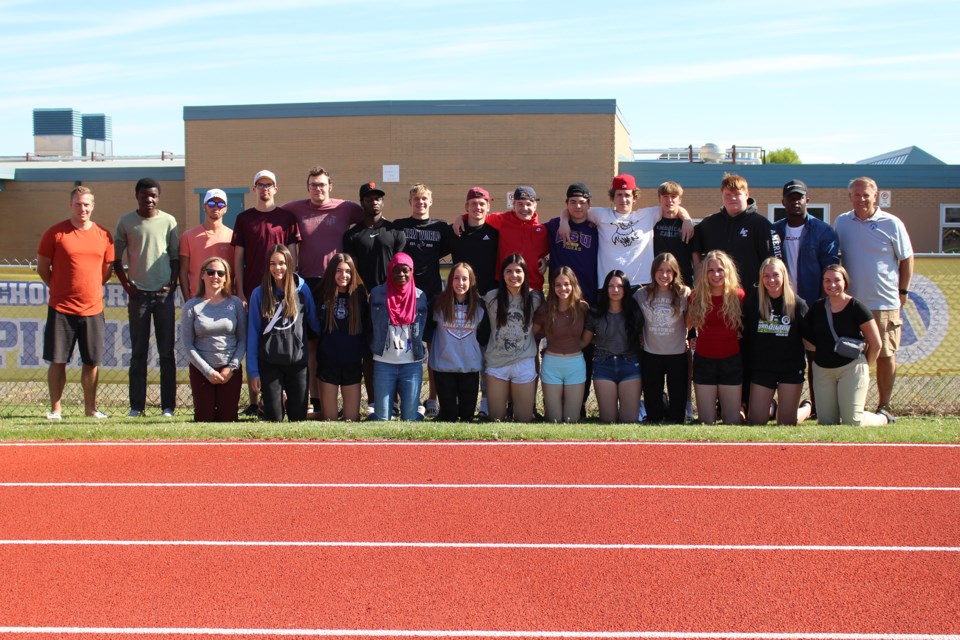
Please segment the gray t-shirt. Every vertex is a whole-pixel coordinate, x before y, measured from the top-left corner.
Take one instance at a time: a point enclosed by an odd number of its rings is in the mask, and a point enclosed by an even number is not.
[[[184,349],[188,355],[190,361],[206,378],[213,370],[227,366],[238,369],[246,354],[247,317],[240,299],[234,295],[228,298],[220,298],[220,302],[207,302],[200,298],[192,298],[183,305],[181,316],[181,337]]]
[[[679,302],[679,312],[673,307],[673,294],[658,291],[651,302],[645,289],[638,290],[634,296],[644,316],[644,325],[643,334],[644,340],[643,349],[646,353],[661,355],[673,355],[685,353],[687,332],[686,321],[687,299],[690,292],[689,288],[684,287]]]
[[[631,344],[631,340],[627,333],[626,312],[614,313],[608,312],[607,314],[598,318],[592,314],[588,315],[585,324],[585,329],[594,333],[595,354],[594,359],[601,359],[611,356],[637,355]]]
[[[543,302],[542,294],[537,291],[530,291],[532,306],[529,324],[524,328],[521,296],[509,296],[509,300],[506,325],[497,328],[497,289],[484,296],[491,329],[491,335],[485,351],[486,366],[493,368],[504,367],[524,359],[535,357],[537,352],[533,331],[533,313]]]

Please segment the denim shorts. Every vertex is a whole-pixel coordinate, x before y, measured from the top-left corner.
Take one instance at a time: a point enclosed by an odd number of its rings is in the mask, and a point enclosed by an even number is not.
[[[541,368],[541,380],[544,384],[567,385],[581,384],[586,382],[586,365],[582,354],[562,356],[547,353],[543,356]]]
[[[638,356],[634,355],[624,355],[620,356],[608,355],[600,359],[594,359],[593,364],[593,377],[594,381],[599,380],[611,381],[617,384],[622,382],[641,378],[640,364]]]
[[[502,367],[487,367],[486,374],[498,379],[519,384],[529,383],[535,381],[537,376],[535,361],[534,357],[525,358]]]

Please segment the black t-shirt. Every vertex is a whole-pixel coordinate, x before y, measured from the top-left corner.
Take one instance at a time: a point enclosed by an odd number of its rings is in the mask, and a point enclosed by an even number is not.
[[[802,329],[803,321],[808,311],[807,305],[801,298],[797,297],[792,317],[784,315],[782,298],[771,299],[771,316],[768,320],[760,317],[758,292],[754,288],[746,297],[743,308],[743,320],[744,332],[742,348],[752,369],[782,373],[801,371],[806,368],[805,350],[802,341]]]
[[[683,220],[679,218],[663,218],[657,222],[654,228],[653,246],[655,255],[669,252],[677,259],[685,285],[692,288],[694,275],[692,258],[693,250],[693,242],[683,242],[681,234]]]
[[[453,263],[464,262],[470,265],[474,270],[477,280],[477,288],[481,296],[497,287],[496,275],[499,269],[497,262],[499,238],[499,231],[486,224],[474,227],[465,224],[460,237],[454,237],[452,244],[451,255]]]
[[[391,222],[382,219],[381,225],[371,228],[362,222],[355,225],[344,235],[343,245],[344,251],[353,257],[365,287],[369,291],[386,282],[388,265],[393,256],[404,249],[406,241],[405,232],[394,228]]]
[[[835,342],[827,321],[825,307],[829,304],[825,298],[812,304],[803,324],[803,336],[814,345],[816,349],[814,362],[819,366],[825,368],[837,368],[848,364],[854,360],[839,356],[834,352]],[[874,319],[866,305],[853,297],[842,311],[833,314],[833,323],[836,334],[841,337],[848,337],[862,340],[864,337],[859,326]]]
[[[392,222],[395,229],[403,230],[406,237],[404,252],[413,257],[415,286],[420,289],[431,299],[441,292],[443,285],[439,267],[440,259],[450,253],[454,234],[449,224],[443,221],[429,218],[422,220],[410,217]]]

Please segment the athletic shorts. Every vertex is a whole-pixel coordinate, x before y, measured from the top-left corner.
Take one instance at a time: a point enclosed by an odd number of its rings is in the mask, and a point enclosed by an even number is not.
[[[705,357],[695,352],[693,363],[693,384],[713,386],[722,385],[736,386],[743,384],[743,369],[741,353],[725,358],[711,358]]]
[[[104,350],[105,321],[103,313],[92,316],[76,316],[61,313],[48,306],[48,315],[44,333],[43,359],[51,363],[66,364],[72,357],[74,346],[79,344],[81,363],[90,366],[96,366],[102,361]]]
[[[362,362],[345,364],[329,363],[318,360],[316,376],[321,382],[337,386],[350,386],[360,384],[362,378],[363,370]]]
[[[566,356],[562,356],[546,353],[543,357],[541,367],[541,380],[543,384],[566,385],[582,384],[586,382],[586,364],[582,353]]]
[[[487,375],[502,380],[519,384],[523,384],[535,381],[537,377],[536,367],[534,357],[522,359],[518,361],[502,367],[487,367],[486,371]]]
[[[899,309],[895,310],[873,310],[872,313],[877,323],[879,329],[881,341],[881,349],[878,357],[892,357],[898,350],[900,345],[901,335],[902,320]]]
[[[641,378],[640,362],[638,357],[634,355],[624,355],[620,356],[608,355],[600,359],[593,359],[593,381],[610,381],[618,384],[622,382]]]
[[[804,369],[784,372],[779,372],[768,370],[759,370],[755,369],[750,372],[751,379],[751,383],[770,389],[776,389],[779,384],[803,384],[805,377],[805,373]]]

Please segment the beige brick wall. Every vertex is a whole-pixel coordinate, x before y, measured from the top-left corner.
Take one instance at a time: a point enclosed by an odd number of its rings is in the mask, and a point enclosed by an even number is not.
[[[465,193],[474,184],[487,188],[494,195],[494,211],[504,208],[506,194],[520,184],[531,184],[541,197],[540,212],[544,220],[557,215],[563,204],[567,184],[583,180],[595,191],[603,190],[615,171],[615,146],[622,127],[615,115],[537,115],[371,116],[195,121],[185,121],[187,165],[185,187],[185,207],[196,208],[195,188],[251,186],[253,175],[260,169],[270,169],[278,175],[278,202],[307,197],[306,174],[311,165],[322,164],[333,176],[335,197],[356,200],[360,184],[369,181],[382,182],[382,165],[400,164],[400,182],[381,185],[387,193],[386,216],[391,219],[409,216],[408,188],[417,181],[427,184],[434,193],[433,217],[449,220],[463,211]],[[247,197],[245,206],[252,206],[253,198]]]
[[[69,195],[74,187],[74,182],[33,182],[5,181],[4,189],[0,194],[0,220],[4,221],[3,232],[0,236],[0,260],[31,260],[35,258],[39,241],[44,231],[54,224],[71,217]],[[137,205],[134,192],[136,181],[90,181],[83,184],[92,190],[95,198],[93,220],[113,233],[120,216],[135,209]],[[161,208],[177,218],[180,225],[184,225],[184,187],[181,181],[161,181]]]

